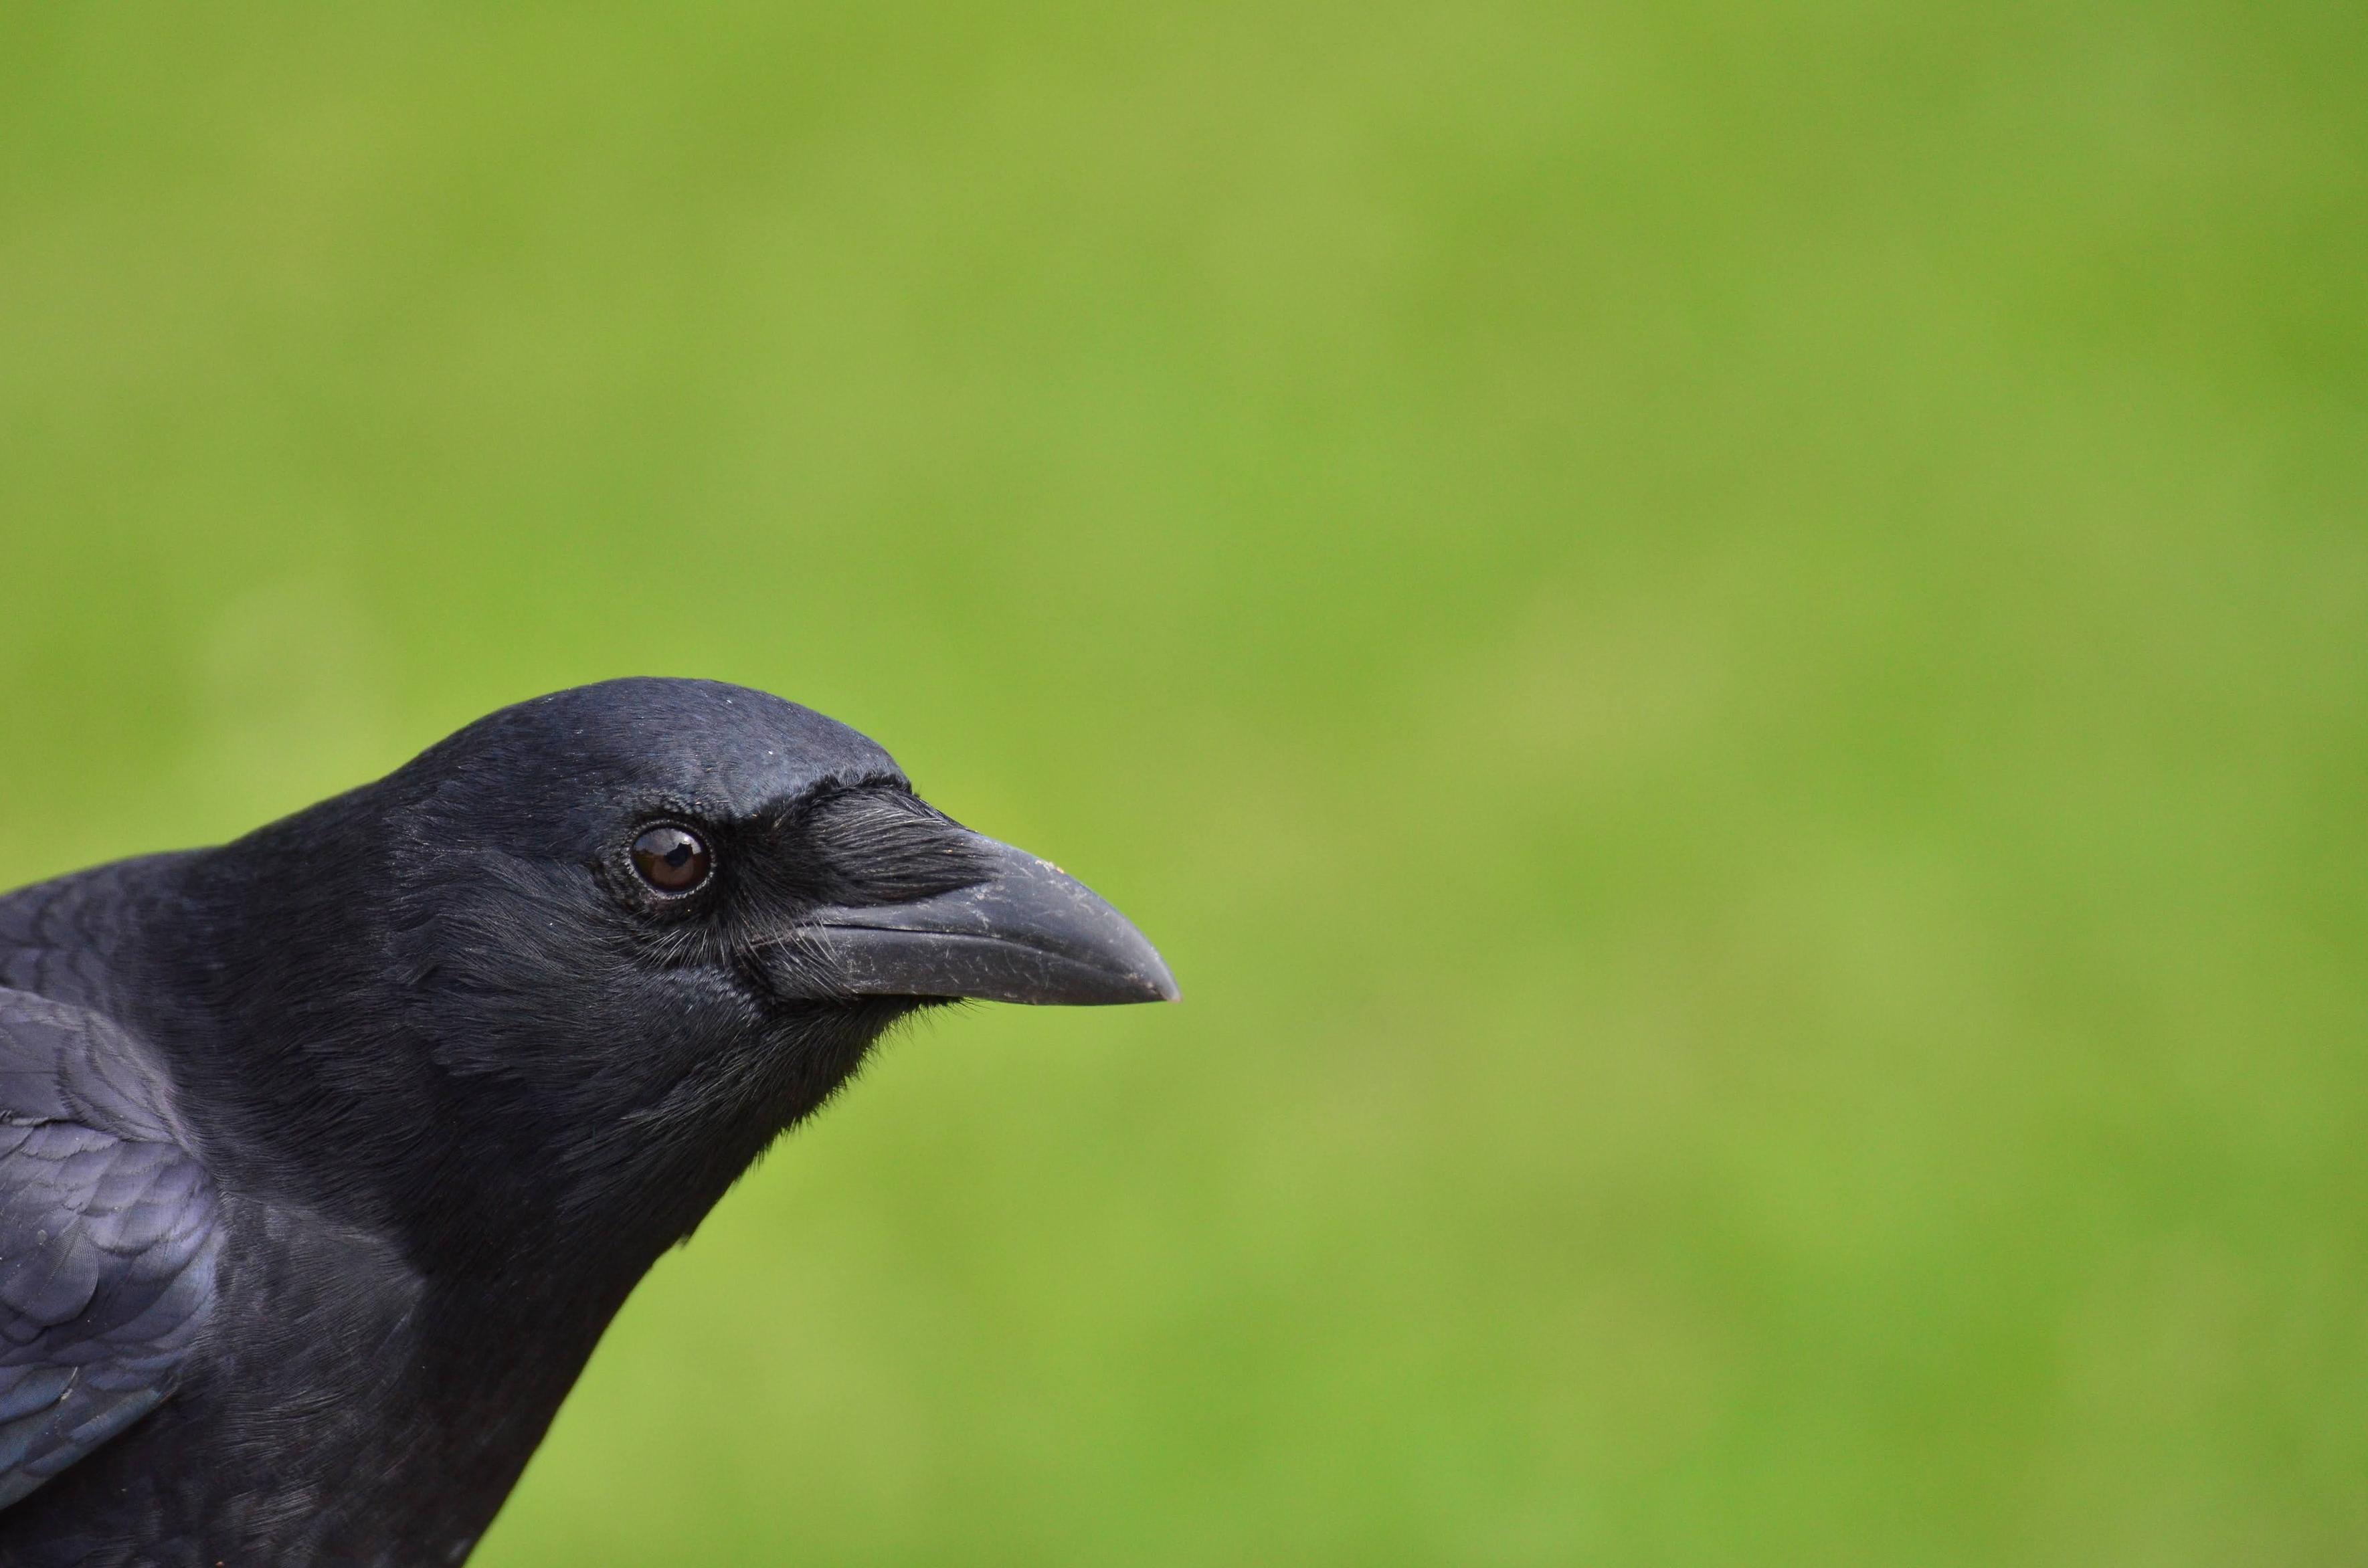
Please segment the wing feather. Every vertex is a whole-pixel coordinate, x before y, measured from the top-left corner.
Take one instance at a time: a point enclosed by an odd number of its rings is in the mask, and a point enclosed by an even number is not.
[[[131,1037],[96,1013],[0,988],[0,1508],[19,1500],[167,1399],[212,1305],[219,1229],[215,1188],[180,1135],[163,1076]]]

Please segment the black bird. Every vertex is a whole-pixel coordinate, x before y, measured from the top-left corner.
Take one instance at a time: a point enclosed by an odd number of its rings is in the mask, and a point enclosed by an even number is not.
[[[503,1501],[612,1316],[658,1255],[684,1237],[771,1140],[826,1100],[896,1020],[944,998],[1076,1004],[1174,1000],[1176,985],[1153,947],[1106,903],[1050,864],[966,830],[920,801],[879,745],[811,710],[723,684],[643,678],[568,690],[494,713],[393,774],[220,847],[109,864],[0,898],[0,1565],[461,1562]]]

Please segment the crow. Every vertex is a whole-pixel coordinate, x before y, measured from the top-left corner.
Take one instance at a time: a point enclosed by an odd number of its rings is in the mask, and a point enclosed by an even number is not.
[[[604,1330],[654,1260],[683,1239],[768,1144],[829,1098],[898,1020],[951,998],[1079,1005],[1175,1000],[1178,987],[1153,946],[1109,904],[1053,865],[966,829],[924,802],[880,745],[823,715],[757,691],[700,680],[630,679],[571,689],[501,710],[385,777],[218,847],[111,863],[0,897],[0,1565],[429,1564],[462,1562],[518,1479]]]

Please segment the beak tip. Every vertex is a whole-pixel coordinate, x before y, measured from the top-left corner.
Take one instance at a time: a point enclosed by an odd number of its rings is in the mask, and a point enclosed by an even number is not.
[[[1123,963],[1123,969],[1133,994],[1124,999],[1137,1003],[1174,1003],[1181,1000],[1181,990],[1165,959],[1130,925],[1125,928],[1126,945],[1134,949]]]

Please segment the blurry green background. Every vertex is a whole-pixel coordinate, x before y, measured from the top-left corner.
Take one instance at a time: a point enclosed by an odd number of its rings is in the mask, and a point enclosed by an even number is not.
[[[2295,2],[976,6],[4,8],[0,59],[0,881],[230,835],[378,772],[498,703],[620,673],[706,674],[777,689],[870,731],[955,815],[1062,859],[1134,915],[1174,960],[1187,1006],[1092,1013],[970,1008],[894,1043],[855,1092],[781,1147],[633,1300],[480,1555],[493,1568],[595,1562],[1094,1564],[2336,1563],[2368,1556],[2368,8]]]

